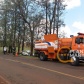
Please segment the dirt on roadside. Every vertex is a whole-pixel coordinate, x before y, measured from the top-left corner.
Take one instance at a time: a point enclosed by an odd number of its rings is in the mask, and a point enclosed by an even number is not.
[[[9,82],[7,81],[3,78],[0,76],[0,84],[9,84],[11,83],[7,83]]]

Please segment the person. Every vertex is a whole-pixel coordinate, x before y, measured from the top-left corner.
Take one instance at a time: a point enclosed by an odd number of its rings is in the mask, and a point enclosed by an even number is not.
[[[12,49],[13,55],[15,55],[16,51],[16,47],[14,45]]]
[[[3,48],[3,53],[6,54],[7,52],[7,47],[5,45]]]

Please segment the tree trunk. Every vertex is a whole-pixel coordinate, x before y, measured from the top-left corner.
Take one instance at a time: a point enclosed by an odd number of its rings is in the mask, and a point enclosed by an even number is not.
[[[7,11],[5,11],[5,24],[4,35],[4,46],[7,46],[6,39],[7,27]]]
[[[46,33],[44,34],[47,34],[47,8],[48,10],[47,5],[47,0],[46,1]]]
[[[55,5],[54,6],[52,19],[50,21],[50,33],[51,35],[52,24],[55,18],[56,12],[56,8],[57,0],[55,0]],[[53,30],[54,32],[54,27]]]
[[[25,26],[24,24],[23,36],[22,47],[22,52],[24,50],[24,46],[25,34]]]
[[[33,29],[31,29],[31,56],[33,56],[33,43],[34,31],[34,21],[33,23]]]
[[[20,53],[20,34],[18,34],[18,53]]]
[[[19,21],[19,28],[18,39],[18,53],[20,53],[20,45],[21,41],[20,43],[21,38],[20,40],[21,34],[21,30],[20,23],[20,19]]]
[[[15,21],[14,32],[14,36],[13,43],[15,47],[16,35],[16,24],[17,26],[16,19],[16,12],[17,8],[15,6],[15,15],[14,13],[15,17]]]

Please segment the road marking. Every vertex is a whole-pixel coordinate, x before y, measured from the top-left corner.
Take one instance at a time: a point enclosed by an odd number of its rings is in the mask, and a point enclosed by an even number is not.
[[[8,84],[12,84],[11,83],[0,75],[0,78]],[[4,83],[3,81],[2,83]]]
[[[4,59],[7,60],[14,62],[17,62],[18,64],[18,62],[25,65],[31,66],[42,69],[52,72],[60,74],[66,76],[78,79],[83,80],[84,80],[84,77],[76,76],[68,74],[54,70],[42,67],[29,63],[23,62],[16,60],[8,59]]]

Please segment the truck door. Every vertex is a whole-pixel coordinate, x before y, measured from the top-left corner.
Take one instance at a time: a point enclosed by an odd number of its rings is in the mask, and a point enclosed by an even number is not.
[[[84,38],[82,37],[77,37],[75,40],[74,50],[78,50],[82,56],[84,53]]]

